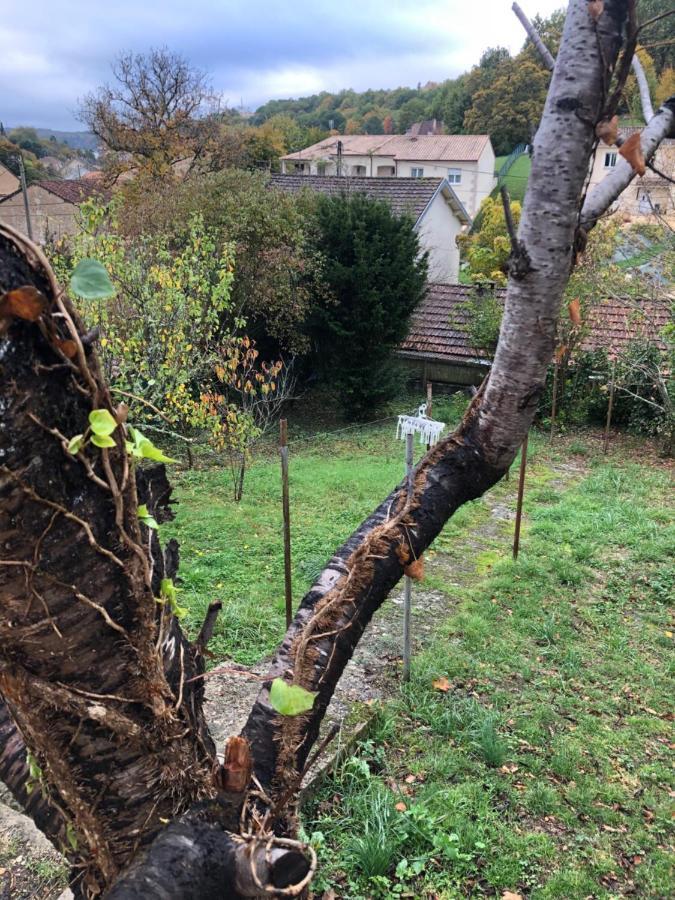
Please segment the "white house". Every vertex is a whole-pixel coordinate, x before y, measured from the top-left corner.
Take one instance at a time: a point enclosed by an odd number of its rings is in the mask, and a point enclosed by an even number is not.
[[[488,135],[423,135],[407,134],[403,135],[333,135],[303,150],[281,157],[283,174],[366,177],[441,178],[446,180],[471,216],[475,215],[483,199],[488,196],[495,185],[495,155]]]
[[[454,189],[445,178],[413,177],[347,177],[307,175],[282,175],[271,176],[270,187],[293,193],[308,189],[331,195],[361,193],[372,198],[386,201],[396,215],[409,215],[414,221],[421,248],[429,254],[429,281],[448,284],[458,283],[459,253],[455,238],[472,220]]]
[[[613,209],[631,219],[643,216],[652,216],[655,212],[669,219],[675,218],[675,186],[648,168],[644,176],[635,178],[618,198]],[[600,141],[594,158],[589,181],[589,192],[616,166],[619,157],[619,147],[607,145],[604,141]],[[652,161],[653,165],[671,179],[675,176],[675,140],[667,139],[661,143]],[[632,133],[640,132],[642,128],[621,128],[620,135],[624,142]]]

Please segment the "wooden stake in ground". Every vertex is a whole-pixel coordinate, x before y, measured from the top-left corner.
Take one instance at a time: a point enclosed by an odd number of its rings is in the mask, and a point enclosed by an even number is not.
[[[287,419],[280,419],[280,448],[282,483],[282,505],[284,548],[284,569],[286,616],[286,627],[288,628],[292,620],[292,593],[291,560],[290,513],[288,471]]]
[[[412,593],[412,580],[410,576],[404,575],[404,609],[403,632],[403,681],[407,682],[410,678],[411,648],[411,615]],[[406,436],[406,466],[408,497],[412,496],[413,484],[413,434],[409,432]]]
[[[557,356],[554,365],[554,371],[552,391],[551,427],[550,428],[550,441],[552,442],[554,438],[557,407],[558,379],[559,373],[559,362]]]
[[[516,515],[513,548],[513,560],[517,559],[519,551],[521,525],[526,465],[527,457],[528,435],[526,435],[521,448],[521,456]]]
[[[606,455],[608,451],[609,443],[609,438],[611,423],[613,408],[613,404],[615,385],[615,360],[612,364],[609,388],[609,395],[608,408],[605,428],[603,446],[603,453]]]

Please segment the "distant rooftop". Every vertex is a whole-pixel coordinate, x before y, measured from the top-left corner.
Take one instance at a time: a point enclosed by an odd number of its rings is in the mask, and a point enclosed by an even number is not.
[[[417,223],[438,191],[442,189],[447,199],[460,221],[465,224],[470,223],[471,219],[449,184],[443,178],[352,177],[296,175],[272,175],[269,185],[290,193],[295,193],[307,189],[334,196],[362,193],[369,197],[387,202],[396,216],[410,215]]]
[[[440,160],[445,162],[462,161],[477,161],[490,141],[489,135],[444,135],[428,134],[422,135],[407,134],[403,135],[334,135],[324,139],[300,151],[286,155],[281,159],[294,160],[322,159],[336,157],[338,140],[342,143],[342,155],[347,156],[360,156],[367,155],[382,156],[399,160]]]
[[[409,357],[449,363],[488,366],[490,362],[490,354],[471,345],[468,328],[474,300],[479,299],[481,288],[475,285],[453,285],[430,283],[424,299],[412,315],[408,335],[398,348],[401,354]],[[670,298],[645,298],[636,302],[618,298],[605,300],[591,307],[588,317],[588,331],[582,342],[582,351],[605,350],[611,358],[615,358],[625,350],[632,341],[645,338],[653,342],[665,354],[666,346],[660,331],[671,321]],[[504,303],[507,289],[497,288],[494,292],[497,299]]]

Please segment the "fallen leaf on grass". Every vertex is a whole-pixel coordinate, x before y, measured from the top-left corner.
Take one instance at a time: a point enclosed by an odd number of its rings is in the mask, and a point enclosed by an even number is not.
[[[519,769],[518,765],[514,764],[505,764],[500,767],[500,772],[507,774],[511,774],[515,773]]]
[[[504,891],[502,895],[501,900],[524,900],[521,894],[514,893],[510,891]]]
[[[435,690],[443,692],[447,692],[450,690],[451,684],[445,676],[439,678],[432,681],[432,685]]]
[[[403,802],[397,802],[399,803],[395,804],[395,809],[400,812],[403,812],[407,810],[407,805]]]

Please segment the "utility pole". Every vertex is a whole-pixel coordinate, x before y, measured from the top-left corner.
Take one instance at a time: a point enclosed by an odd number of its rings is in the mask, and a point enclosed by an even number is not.
[[[28,237],[32,241],[33,237],[27,189],[24,164],[22,154],[19,154],[18,157],[20,172],[21,187],[23,195],[26,223]]]

